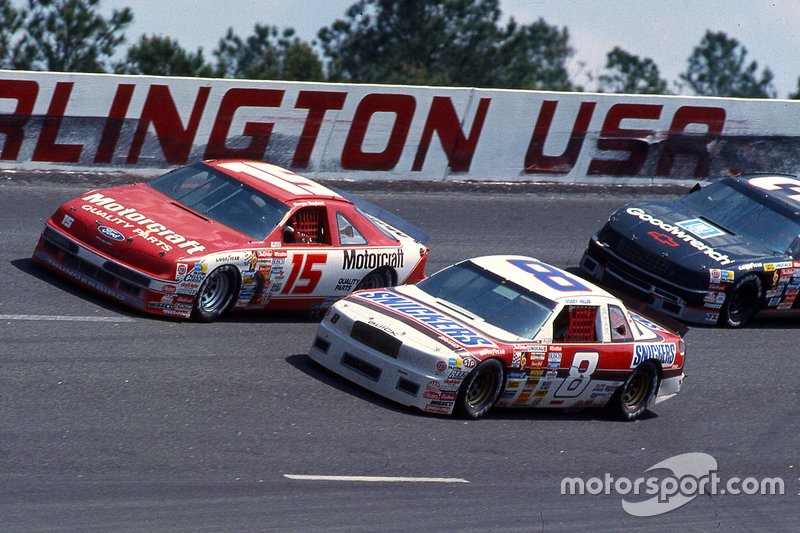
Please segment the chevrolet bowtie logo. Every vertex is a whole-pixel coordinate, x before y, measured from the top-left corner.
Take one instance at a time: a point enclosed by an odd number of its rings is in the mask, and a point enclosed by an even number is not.
[[[653,231],[648,232],[648,234],[652,239],[658,242],[666,245],[670,247],[678,247],[679,245],[672,237],[666,234]]]

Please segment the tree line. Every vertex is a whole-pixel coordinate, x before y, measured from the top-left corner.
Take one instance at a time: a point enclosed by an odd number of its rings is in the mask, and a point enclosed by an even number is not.
[[[499,0],[356,0],[340,19],[320,29],[314,41],[301,40],[293,29],[255,23],[252,34],[242,37],[229,28],[208,59],[202,49],[187,50],[169,36],[143,35],[125,49],[125,31],[134,20],[134,12],[127,7],[104,18],[99,11],[101,0],[28,0],[17,8],[12,0],[0,0],[0,67],[5,69],[308,81],[455,86],[566,91],[590,90],[610,93],[665,94],[688,92],[702,96],[776,98],[772,71],[749,59],[747,48],[723,32],[707,30],[693,50],[678,80],[664,80],[655,61],[616,47],[607,53],[604,68],[598,73],[586,73],[591,87],[573,83],[566,67],[575,54],[567,28],[551,25],[541,18],[531,24],[521,24],[512,18],[503,24]],[[800,77],[797,90],[788,97],[800,100]]]

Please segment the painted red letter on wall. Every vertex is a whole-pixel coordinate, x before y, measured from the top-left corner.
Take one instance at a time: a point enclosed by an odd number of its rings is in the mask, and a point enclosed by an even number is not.
[[[138,160],[148,128],[152,123],[166,160],[169,164],[183,164],[187,162],[210,89],[209,87],[199,87],[197,97],[188,124],[184,129],[168,86],[164,85],[152,85],[149,90],[127,159],[127,164],[136,164]]]
[[[120,84],[117,89],[114,99],[112,103],[94,159],[94,163],[110,163],[117,145],[126,114],[135,88],[134,84]]]
[[[710,142],[721,135],[726,117],[726,110],[722,108],[683,106],[676,111],[671,124],[667,140],[663,143],[663,147],[656,171],[657,176],[670,176],[676,155],[683,154],[696,158],[696,162],[693,173],[694,177],[703,177],[708,176],[711,156],[708,151],[708,146]],[[691,124],[705,125],[707,129],[706,133],[702,134],[685,133],[686,128]]]
[[[47,116],[43,119],[38,141],[33,154],[32,161],[55,162],[79,162],[83,144],[61,144],[56,142],[66,108],[73,86],[73,82],[58,82],[55,87],[48,111]]]
[[[21,146],[24,139],[24,127],[30,119],[39,90],[38,82],[26,80],[0,80],[0,99],[10,99],[18,101],[12,114],[0,114],[0,135],[5,135],[2,152],[0,152],[0,159],[13,161],[18,158]]]
[[[310,109],[293,157],[292,168],[307,168],[326,111],[331,110],[340,110],[343,106],[348,93],[342,92],[310,91],[300,91],[295,105],[295,109]]]
[[[625,129],[621,127],[621,122],[626,119],[641,119],[654,120],[659,118],[663,106],[647,104],[615,104],[609,109],[603,125],[597,145],[598,150],[608,150],[626,152],[630,153],[626,159],[592,159],[588,169],[587,175],[630,176],[635,176],[642,168],[645,162],[649,148],[649,143],[646,138],[653,135],[653,130]]]
[[[574,166],[580,153],[596,104],[595,102],[582,102],[573,126],[570,138],[562,155],[552,156],[543,155],[544,147],[552,122],[558,101],[544,101],[537,120],[525,158],[524,172],[531,174],[568,174]]]
[[[284,90],[240,88],[234,88],[227,91],[220,104],[219,110],[205,152],[205,158],[211,159],[224,158],[242,158],[262,160],[273,129],[274,123],[266,123],[248,122],[244,124],[243,134],[252,138],[244,148],[228,148],[226,144],[235,112],[241,107],[279,107],[284,94]]]
[[[359,104],[346,140],[341,159],[342,168],[354,170],[390,170],[394,168],[401,157],[415,110],[416,102],[413,96],[398,94],[381,94],[373,93],[364,97]],[[363,142],[372,116],[378,112],[387,113],[392,113],[396,115],[385,149],[380,152],[363,152]]]
[[[433,98],[431,106],[412,168],[413,171],[421,171],[434,131],[438,134],[448,160],[448,164],[453,172],[468,172],[491,100],[490,98],[481,98],[468,138],[465,137],[461,128],[461,122],[454,108],[451,98],[438,96]]]

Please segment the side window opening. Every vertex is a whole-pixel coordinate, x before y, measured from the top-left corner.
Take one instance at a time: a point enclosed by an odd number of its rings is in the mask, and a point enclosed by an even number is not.
[[[563,308],[554,322],[553,331],[553,341],[567,343],[589,343],[598,342],[597,331],[598,306],[567,305]]]
[[[324,207],[307,207],[299,210],[290,217],[283,230],[283,239],[285,244],[330,244],[330,240],[326,226],[326,213]]]
[[[611,336],[612,342],[624,342],[633,340],[632,330],[623,310],[617,306],[613,305],[608,305]]]
[[[363,236],[347,217],[338,211],[336,215],[340,245],[360,245],[367,244],[366,240]]]

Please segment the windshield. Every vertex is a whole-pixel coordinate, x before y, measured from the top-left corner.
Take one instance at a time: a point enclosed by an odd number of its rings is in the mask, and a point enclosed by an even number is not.
[[[187,167],[182,167],[150,181],[148,185],[176,201],[209,218],[247,235],[256,240],[263,240],[281,220],[289,208],[281,202],[242,183],[237,180],[202,163],[198,163]]]
[[[418,283],[417,287],[432,296],[454,304],[492,325],[507,331],[519,337],[532,339],[545,323],[555,307],[554,303],[470,262],[464,262],[445,269]]]
[[[785,253],[793,241],[800,233],[800,224],[773,210],[768,206],[734,188],[730,184],[718,181],[683,198],[683,203],[701,213],[704,218],[728,231],[745,237],[752,241],[760,243],[774,252]]]

